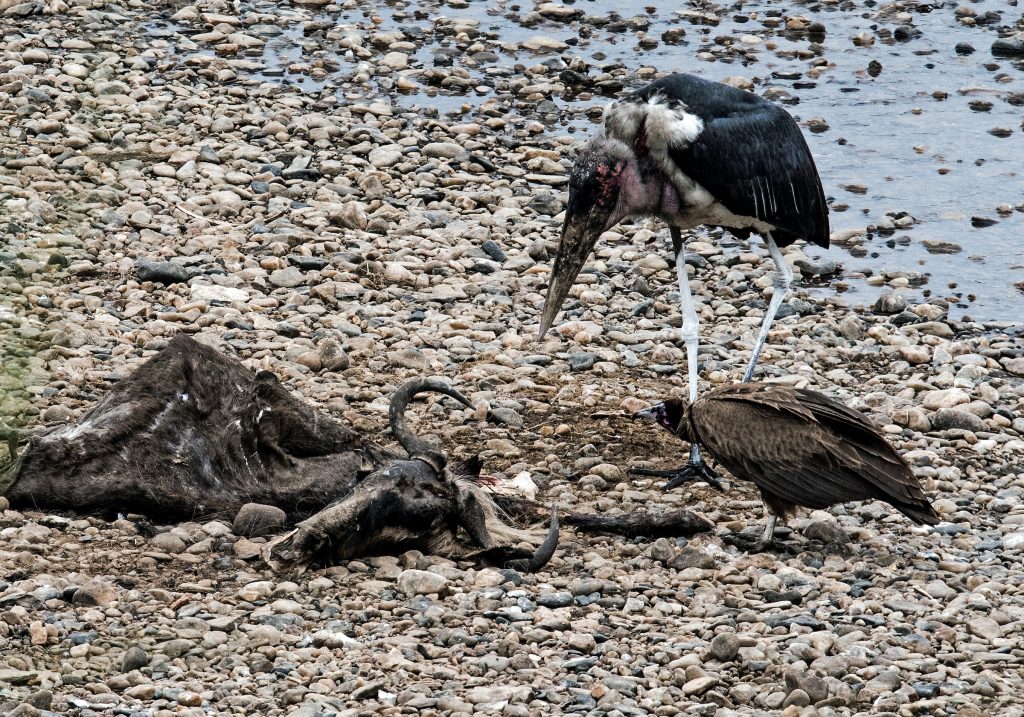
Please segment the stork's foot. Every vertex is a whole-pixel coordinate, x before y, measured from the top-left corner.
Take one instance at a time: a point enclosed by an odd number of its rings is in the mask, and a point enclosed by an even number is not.
[[[664,491],[672,490],[688,482],[704,482],[721,492],[724,492],[724,488],[717,473],[712,470],[702,459],[688,463],[679,469],[671,470],[656,470],[636,468],[629,469],[628,474],[642,476],[667,478],[668,482],[664,485]]]

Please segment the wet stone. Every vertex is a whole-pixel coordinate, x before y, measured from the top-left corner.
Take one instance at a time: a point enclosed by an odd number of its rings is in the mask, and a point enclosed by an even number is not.
[[[1024,33],[1018,33],[1007,37],[999,38],[992,43],[991,48],[993,54],[998,55],[1017,56],[1024,55]]]
[[[879,297],[874,306],[876,313],[890,315],[899,313],[905,310],[907,306],[906,298],[902,295],[889,293]]]
[[[837,270],[838,266],[834,260],[820,259],[802,258],[793,263],[798,267],[805,276],[817,277],[834,274]]]

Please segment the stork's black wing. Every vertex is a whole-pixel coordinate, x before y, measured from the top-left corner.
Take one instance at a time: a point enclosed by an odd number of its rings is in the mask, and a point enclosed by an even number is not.
[[[645,100],[657,93],[679,101],[703,120],[703,130],[689,146],[669,149],[669,155],[684,173],[702,185],[733,214],[757,218],[776,227],[772,235],[777,244],[784,247],[799,237],[823,247],[829,247],[829,224],[825,195],[810,151],[796,121],[782,108],[749,92],[689,75],[675,74],[654,82],[628,96]]]

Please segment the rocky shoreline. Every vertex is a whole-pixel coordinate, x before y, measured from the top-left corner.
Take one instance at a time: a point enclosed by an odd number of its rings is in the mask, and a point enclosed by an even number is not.
[[[675,466],[684,452],[651,426],[629,422],[627,412],[685,389],[678,304],[664,230],[653,224],[624,225],[603,239],[551,335],[534,340],[575,139],[545,125],[550,115],[582,113],[551,101],[551,85],[570,80],[540,61],[520,72],[494,73],[479,108],[458,117],[423,110],[430,102],[458,108],[452,88],[475,93],[465,61],[500,48],[470,23],[436,23],[460,64],[404,75],[418,45],[386,28],[315,26],[308,6],[293,7],[295,28],[276,16],[277,29],[326,34],[346,62],[332,69],[327,52],[284,74],[325,84],[308,90],[249,67],[276,18],[266,7],[240,16],[227,4],[174,5],[160,15],[193,28],[194,54],[177,36],[154,36],[142,2],[0,2],[7,41],[0,57],[0,194],[4,235],[0,249],[1,415],[31,426],[68,422],[180,330],[278,376],[288,387],[364,431],[384,431],[388,395],[405,378],[440,374],[508,419],[504,427],[485,427],[437,406],[418,415],[458,456],[480,451],[487,472],[508,478],[529,470],[546,502],[596,511],[688,505],[716,523],[716,533],[687,540],[628,541],[569,534],[544,572],[525,576],[413,554],[360,561],[303,576],[280,576],[242,559],[254,542],[233,534],[230,515],[159,527],[131,515],[114,521],[4,509],[0,521],[0,713],[16,715],[170,715],[552,714],[1021,715],[1024,607],[1024,341],[1019,323],[955,321],[945,298],[921,303],[895,292],[866,307],[850,307],[840,294],[806,291],[842,267],[789,250],[799,278],[763,353],[759,379],[815,387],[871,415],[911,462],[945,522],[933,530],[919,529],[877,502],[797,518],[780,553],[745,554],[722,539],[759,521],[763,510],[752,487],[735,483],[724,496],[698,486],[666,495],[655,482],[627,480],[628,465]],[[689,243],[694,293],[702,305],[702,379],[715,385],[739,380],[771,287],[771,266],[758,247],[701,232]],[[591,76],[596,92],[654,75],[641,69]],[[417,83],[425,97],[402,99],[406,84]],[[897,292],[913,278],[886,278]]]

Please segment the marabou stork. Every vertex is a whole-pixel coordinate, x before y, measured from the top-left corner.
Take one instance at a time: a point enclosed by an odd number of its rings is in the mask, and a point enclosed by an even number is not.
[[[801,238],[823,247],[829,247],[829,227],[825,197],[813,159],[796,121],[780,107],[751,93],[687,74],[673,74],[651,83],[611,104],[605,112],[603,132],[591,139],[581,151],[571,171],[567,209],[542,314],[539,336],[545,335],[600,235],[628,216],[654,216],[669,224],[682,305],[682,337],[686,345],[691,403],[697,399],[698,320],[687,278],[681,230],[701,225],[724,227],[742,239],[755,232],[763,237],[777,269],[773,292],[742,381],[749,382],[774,318],[792,282],[792,273],[779,250]],[[688,464],[680,470],[661,474],[672,478],[666,489],[695,478],[714,481],[694,443]]]
[[[771,542],[778,517],[791,517],[799,506],[817,509],[848,501],[874,499],[886,501],[917,524],[934,525],[940,521],[908,464],[864,415],[819,392],[771,384],[736,384],[713,390],[692,403],[674,398],[633,415],[653,420],[684,441],[702,444],[711,456],[737,478],[753,482],[759,489],[770,517],[762,539],[765,544]]]

